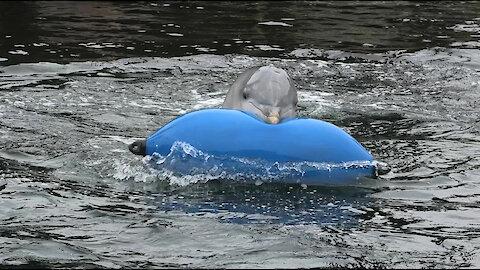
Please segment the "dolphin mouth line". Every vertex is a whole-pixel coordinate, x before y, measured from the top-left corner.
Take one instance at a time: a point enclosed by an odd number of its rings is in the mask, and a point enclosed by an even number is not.
[[[263,120],[270,124],[277,124],[281,122],[281,119],[279,114],[271,114],[267,115],[263,110],[254,103],[251,101],[248,102],[253,105],[256,108],[265,116],[266,120]],[[276,118],[276,122],[275,120]]]
[[[248,102],[251,104],[261,112],[262,112],[262,114],[266,116],[265,112],[259,107],[251,101]]]

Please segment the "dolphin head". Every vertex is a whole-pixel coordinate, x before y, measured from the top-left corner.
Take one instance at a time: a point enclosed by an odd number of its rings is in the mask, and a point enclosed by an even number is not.
[[[272,124],[278,124],[282,119],[296,117],[297,93],[295,88],[290,78],[284,70],[271,66],[259,67],[246,83],[241,94],[241,109],[253,113],[267,123]]]

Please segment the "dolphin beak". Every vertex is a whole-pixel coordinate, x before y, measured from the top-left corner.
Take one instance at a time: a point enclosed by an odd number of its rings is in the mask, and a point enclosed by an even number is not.
[[[268,119],[268,123],[271,124],[278,124],[280,122],[280,118],[278,114],[270,114],[267,119]]]

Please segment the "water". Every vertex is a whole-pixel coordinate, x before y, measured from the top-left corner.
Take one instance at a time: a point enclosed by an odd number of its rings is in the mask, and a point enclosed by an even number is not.
[[[480,268],[480,136],[480,50],[480,4],[476,2],[294,2],[229,3],[225,2],[146,2],[139,3],[80,2],[0,2],[0,189],[0,261],[3,268],[47,267],[108,268],[134,267],[273,268],[317,267],[400,267]],[[343,128],[364,145],[376,159],[390,163],[393,171],[377,179],[364,179],[355,186],[339,187],[275,184],[258,181],[254,183],[209,181],[209,176],[177,176],[167,171],[151,170],[140,157],[130,154],[126,146],[135,140],[147,137],[167,122],[189,111],[220,106],[231,83],[244,69],[261,64],[273,64],[286,70],[299,88],[299,116],[326,120]]]

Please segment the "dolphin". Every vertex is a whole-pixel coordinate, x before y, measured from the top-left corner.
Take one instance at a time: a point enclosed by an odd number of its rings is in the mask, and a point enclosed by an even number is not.
[[[264,66],[251,68],[242,73],[232,85],[228,92],[222,107],[228,109],[240,110],[252,113],[267,123],[272,124],[278,124],[284,119],[296,117],[296,107],[298,100],[296,89],[291,79],[286,72],[282,69],[271,66]]]

